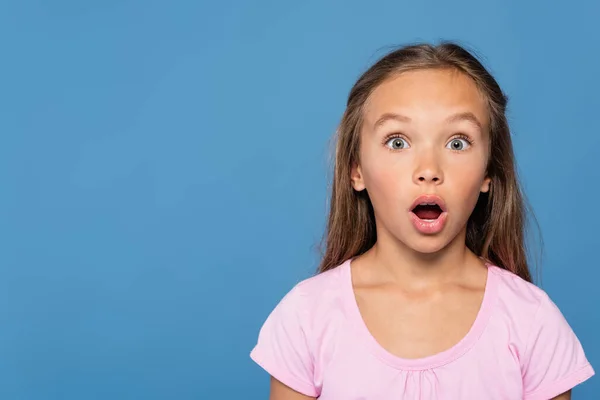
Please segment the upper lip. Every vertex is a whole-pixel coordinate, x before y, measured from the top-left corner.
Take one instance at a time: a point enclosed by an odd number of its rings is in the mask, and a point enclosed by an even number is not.
[[[434,203],[438,205],[444,213],[445,212],[447,211],[445,203],[443,199],[439,196],[435,194],[424,194],[417,197],[412,204],[410,208],[410,211],[414,210],[419,204],[426,203]]]

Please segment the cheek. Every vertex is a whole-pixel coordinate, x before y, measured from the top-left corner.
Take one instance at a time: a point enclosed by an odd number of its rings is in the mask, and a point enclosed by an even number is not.
[[[456,197],[462,199],[462,201],[465,201],[474,206],[480,194],[481,180],[472,178],[473,179],[463,179],[457,182],[454,186],[454,190],[457,195]]]
[[[483,162],[477,162],[477,160],[473,160],[468,163],[453,165],[452,172],[447,178],[448,187],[451,187],[456,199],[460,199],[470,207],[474,207],[480,194],[481,186],[485,176],[485,168]]]
[[[402,200],[402,195],[410,184],[409,168],[398,161],[399,157],[386,157],[384,155],[377,158],[373,158],[366,163],[363,168],[363,173],[366,187],[375,208],[379,204],[399,204]]]

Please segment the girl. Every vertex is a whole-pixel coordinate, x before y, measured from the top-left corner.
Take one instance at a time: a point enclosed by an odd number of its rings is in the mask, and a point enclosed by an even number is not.
[[[526,399],[530,400],[569,399],[572,388],[595,374],[576,336],[548,294],[532,284],[524,244],[524,203],[516,176],[511,138],[505,112],[507,99],[496,81],[474,56],[454,43],[411,45],[389,53],[363,74],[351,90],[339,129],[325,253],[317,275],[297,284],[279,303],[263,325],[251,357],[271,375],[271,400],[329,399]]]

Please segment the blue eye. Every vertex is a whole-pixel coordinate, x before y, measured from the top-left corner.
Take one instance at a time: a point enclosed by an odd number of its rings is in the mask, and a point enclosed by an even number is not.
[[[470,144],[468,140],[460,138],[455,138],[448,143],[447,148],[454,150],[461,151],[459,150],[464,150],[470,146]]]
[[[400,137],[392,137],[386,142],[386,146],[393,150],[399,150],[404,149],[409,147],[409,146],[406,140]]]

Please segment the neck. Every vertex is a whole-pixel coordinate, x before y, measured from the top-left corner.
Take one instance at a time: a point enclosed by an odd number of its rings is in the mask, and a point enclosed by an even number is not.
[[[468,249],[465,244],[465,231],[456,237],[445,247],[433,253],[420,253],[399,242],[393,237],[386,235],[379,236],[377,242],[369,252],[370,264],[374,266],[373,272],[378,274],[382,279],[391,283],[396,283],[416,289],[432,287],[459,280],[463,277],[467,268],[472,267],[477,260],[477,256]]]

